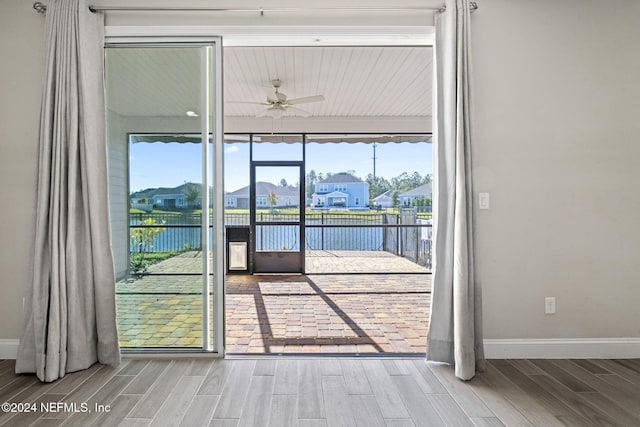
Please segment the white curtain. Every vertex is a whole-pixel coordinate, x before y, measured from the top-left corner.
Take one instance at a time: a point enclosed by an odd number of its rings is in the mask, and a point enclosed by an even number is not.
[[[478,281],[474,274],[474,239],[473,194],[471,156],[473,126],[471,118],[470,9],[469,0],[446,0],[446,11],[436,14],[436,110],[434,188],[434,264],[431,314],[427,350],[427,359],[455,364],[455,375],[462,380],[472,379],[476,371],[484,368],[484,355],[482,341],[481,293]]]
[[[46,64],[41,111],[39,146],[39,163],[32,279],[27,291],[26,320],[16,363],[16,373],[36,373],[40,380],[50,382],[62,377],[67,373],[87,368],[97,362],[114,365],[120,362],[115,315],[115,283],[109,231],[103,78],[103,45],[104,15],[90,13],[84,0],[53,0],[48,3],[45,26],[46,48]]]

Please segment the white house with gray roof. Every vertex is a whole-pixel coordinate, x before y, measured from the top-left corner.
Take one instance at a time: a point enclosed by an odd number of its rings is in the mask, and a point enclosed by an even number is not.
[[[395,190],[388,190],[383,193],[377,196],[373,199],[373,203],[375,206],[379,206],[383,208],[390,208],[394,206],[394,197],[398,192]]]

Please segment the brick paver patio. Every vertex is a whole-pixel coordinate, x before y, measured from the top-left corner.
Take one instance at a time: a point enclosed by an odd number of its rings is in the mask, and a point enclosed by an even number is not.
[[[226,276],[226,351],[232,353],[384,353],[423,353],[426,349],[431,281],[429,274],[312,274],[290,276],[230,275]],[[201,347],[201,280],[199,276],[178,276],[156,275],[117,284],[118,319],[121,347]],[[195,253],[187,253],[162,262],[152,267],[153,272],[194,271],[202,260]],[[369,264],[374,264],[387,257],[369,256]],[[396,257],[400,261],[409,261]]]

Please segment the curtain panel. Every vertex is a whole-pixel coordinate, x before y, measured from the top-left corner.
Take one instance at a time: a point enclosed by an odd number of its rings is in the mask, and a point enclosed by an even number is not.
[[[16,373],[35,373],[41,381],[50,382],[62,377],[68,372],[85,369],[97,362],[116,366],[120,360],[116,325],[115,296],[115,281],[109,229],[103,76],[104,15],[90,12],[84,0],[53,0],[48,3],[45,22],[46,62],[40,122],[35,234],[31,281],[27,289],[25,325],[16,360]]]
[[[471,152],[473,127],[471,102],[470,19],[470,9],[469,0],[446,0],[446,10],[435,15],[436,37],[436,113],[434,155],[435,162],[434,173],[434,266],[432,299],[427,349],[427,360],[454,363],[456,376],[464,380],[472,379],[476,371],[484,369],[484,354],[482,340],[481,292],[480,285],[474,273],[474,224]]]

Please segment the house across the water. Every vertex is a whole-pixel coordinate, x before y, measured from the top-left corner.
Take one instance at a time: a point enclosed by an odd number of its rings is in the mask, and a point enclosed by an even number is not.
[[[198,183],[187,182],[179,186],[171,188],[162,187],[160,188],[151,188],[133,193],[130,197],[130,207],[149,211],[154,208],[163,209],[174,209],[201,208],[202,200],[201,194],[202,186]]]
[[[431,205],[432,189],[432,183],[427,183],[413,189],[400,194],[398,197],[400,205],[405,207],[416,206],[426,206]]]
[[[388,190],[383,193],[377,196],[373,200],[373,205],[378,206],[382,208],[389,208],[394,207],[394,198],[399,193],[395,190]]]
[[[313,208],[364,208],[368,205],[369,191],[369,184],[348,173],[341,172],[324,179],[315,184],[315,191],[312,196],[311,201]]]
[[[291,186],[280,186],[267,182],[256,182],[256,205],[258,208],[263,207],[295,207],[300,205],[299,188]],[[225,194],[225,207],[230,208],[234,208],[249,209],[250,186],[246,186],[237,190]],[[275,194],[275,205],[269,204],[269,194]]]

